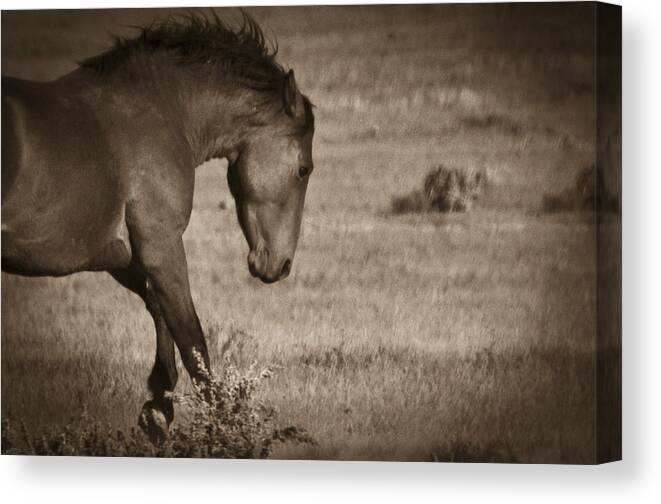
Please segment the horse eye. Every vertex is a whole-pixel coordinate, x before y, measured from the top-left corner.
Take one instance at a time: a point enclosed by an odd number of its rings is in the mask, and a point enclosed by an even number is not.
[[[312,170],[312,166],[300,166],[298,170],[298,176],[302,179],[306,178],[310,174]]]

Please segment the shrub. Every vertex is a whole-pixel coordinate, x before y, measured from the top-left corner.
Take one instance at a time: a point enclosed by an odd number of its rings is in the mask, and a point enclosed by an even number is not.
[[[391,210],[394,214],[417,213],[427,212],[430,208],[429,203],[422,190],[415,190],[406,195],[394,196],[391,201]]]
[[[479,171],[465,171],[440,165],[428,172],[422,185],[422,189],[413,191],[406,195],[393,197],[391,204],[391,209],[394,214],[428,212],[461,212],[470,211],[479,195],[484,189],[486,185],[486,177],[484,173]]]
[[[169,456],[212,458],[266,458],[270,455],[275,442],[296,442],[314,444],[314,440],[301,428],[294,426],[275,428],[276,410],[256,399],[256,393],[259,389],[262,381],[272,376],[272,371],[268,367],[257,373],[252,365],[244,377],[239,374],[229,358],[225,358],[224,370],[221,377],[207,376],[207,382],[195,386],[193,394],[177,397],[184,406],[189,421],[175,425],[163,448]]]
[[[550,213],[564,211],[597,210],[607,212],[615,212],[619,211],[619,202],[617,197],[611,194],[607,188],[602,171],[592,164],[579,173],[573,186],[569,187],[566,191],[555,194],[547,194],[543,196],[542,206],[543,210]]]
[[[174,423],[167,438],[157,446],[153,445],[142,431],[135,428],[126,433],[95,421],[84,412],[80,417],[73,419],[63,428],[55,428],[43,434],[30,434],[22,423],[19,432],[7,418],[2,421],[2,454],[104,456],[165,457],[226,458],[269,458],[275,443],[290,442],[316,444],[314,440],[305,430],[295,426],[276,427],[276,411],[257,399],[256,394],[264,380],[270,378],[272,373],[269,367],[257,373],[254,365],[242,376],[226,357],[224,369],[219,377],[207,376],[208,383],[195,385],[191,394],[173,396],[174,400],[182,406],[179,420]]]

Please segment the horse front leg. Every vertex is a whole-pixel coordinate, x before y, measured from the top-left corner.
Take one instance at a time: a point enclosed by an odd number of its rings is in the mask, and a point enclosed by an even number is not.
[[[139,268],[133,266],[127,269],[110,271],[110,274],[123,286],[141,297],[153,319],[156,332],[156,353],[154,365],[148,380],[148,386],[153,398],[144,404],[139,419],[138,424],[149,437],[154,444],[158,444],[165,439],[174,416],[172,398],[169,393],[173,391],[176,385],[178,377],[176,366],[174,350],[174,343],[158,303],[149,283],[144,274]]]
[[[184,366],[194,382],[206,382],[210,374],[209,354],[200,322],[195,310],[190,290],[185,252],[182,240],[178,238],[171,240],[146,240],[139,245],[139,259],[148,281],[150,295],[153,295],[160,314],[163,318],[171,335],[179,350]]]
[[[153,443],[160,444],[166,437],[174,417],[173,401],[170,394],[175,388],[178,378],[178,374],[175,361],[174,342],[155,296],[147,281],[147,292],[145,302],[148,310],[152,316],[156,329],[156,355],[155,362],[148,380],[148,386],[153,398],[144,403],[138,424],[148,435]]]

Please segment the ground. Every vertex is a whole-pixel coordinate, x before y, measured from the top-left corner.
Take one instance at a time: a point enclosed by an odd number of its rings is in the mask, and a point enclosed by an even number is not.
[[[572,186],[578,173],[594,161],[593,60],[589,26],[584,5],[529,16],[516,7],[431,7],[254,9],[249,12],[278,39],[282,64],[295,69],[299,86],[316,105],[315,170],[310,181],[301,236],[291,277],[268,287],[251,278],[246,265],[247,246],[235,219],[222,161],[211,162],[197,169],[194,211],[185,239],[193,296],[208,337],[213,362],[219,366],[222,347],[245,369],[252,363],[275,366],[275,374],[262,394],[284,421],[305,427],[318,441],[318,446],[286,446],[275,452],[276,457],[402,460],[503,460],[534,462],[590,462],[594,456],[595,215],[583,212],[545,213],[542,198]],[[139,300],[102,273],[84,273],[61,279],[29,279],[2,274],[2,415],[23,420],[34,432],[59,424],[86,408],[92,416],[126,429],[133,426],[147,393],[146,380],[153,361],[155,342],[151,320]],[[6,13],[2,17],[2,74],[49,80],[75,68],[75,61],[99,52],[110,43],[106,32],[133,33],[128,26],[152,19],[155,11],[119,11],[102,12]],[[391,197],[419,187],[429,169],[438,164],[484,170],[490,185],[472,213],[448,215],[389,215]],[[179,389],[191,386],[182,371]]]

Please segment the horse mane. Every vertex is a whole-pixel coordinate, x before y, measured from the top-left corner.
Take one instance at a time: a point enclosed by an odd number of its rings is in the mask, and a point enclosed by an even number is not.
[[[276,62],[277,43],[268,43],[261,28],[251,16],[241,10],[243,19],[240,26],[233,28],[218,17],[212,9],[210,19],[207,15],[190,13],[182,16],[172,16],[141,27],[139,35],[133,38],[115,37],[114,46],[105,52],[84,60],[78,64],[82,67],[92,69],[102,74],[111,73],[129,63],[133,56],[140,53],[152,54],[160,51],[172,54],[175,58],[175,63],[181,65],[202,64],[216,69],[222,78],[257,91],[268,92],[280,92],[286,76],[284,68]]]

